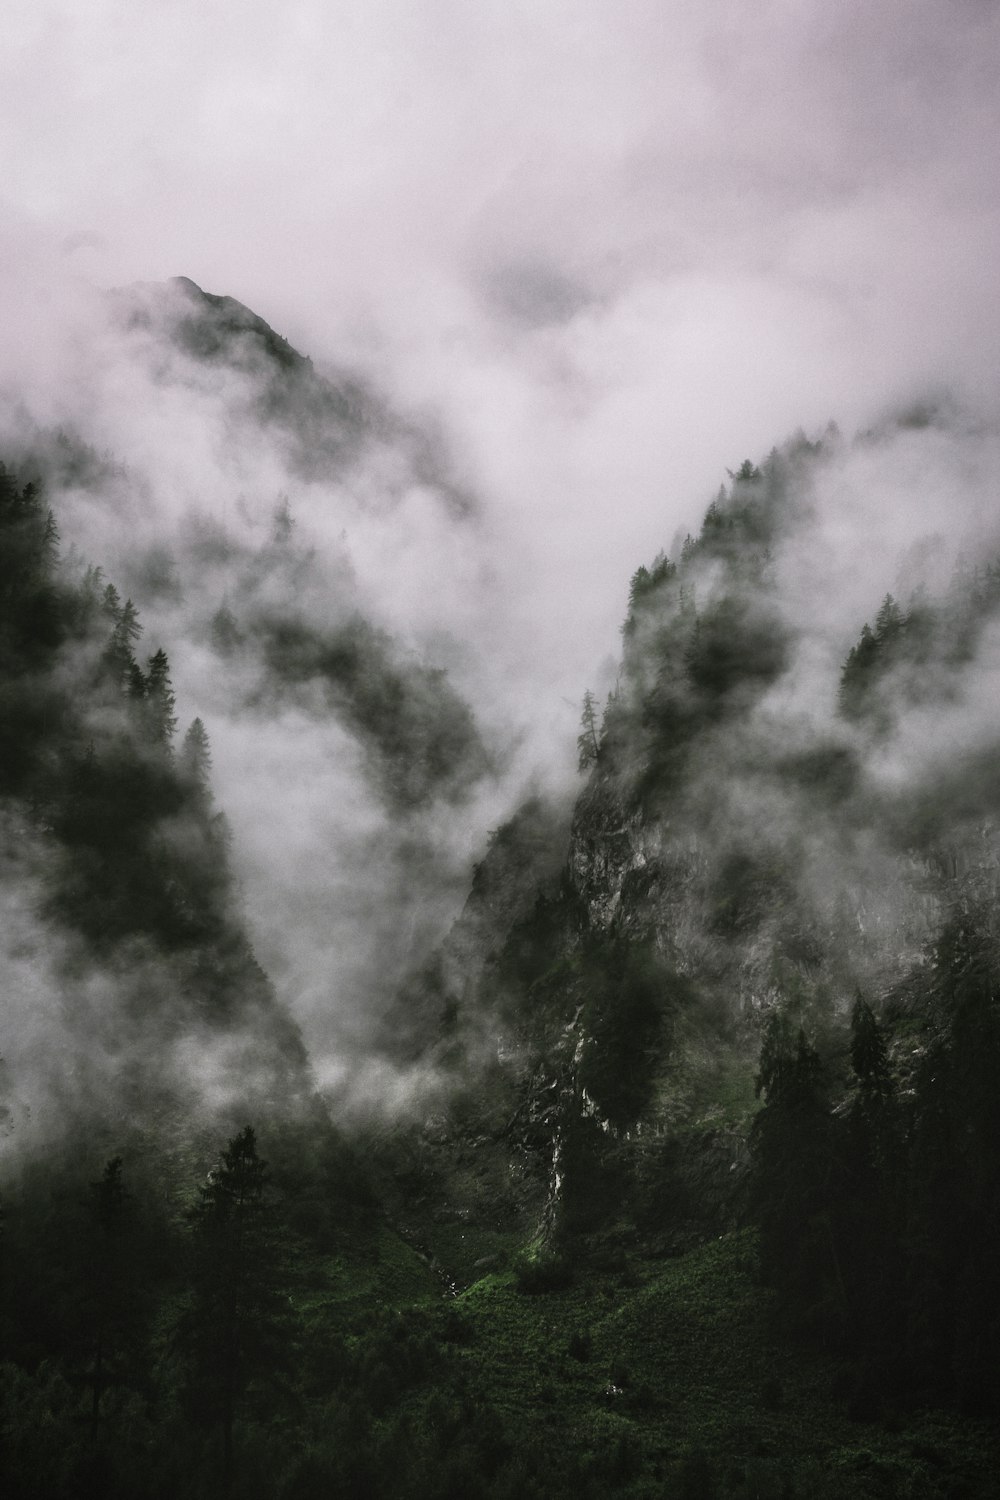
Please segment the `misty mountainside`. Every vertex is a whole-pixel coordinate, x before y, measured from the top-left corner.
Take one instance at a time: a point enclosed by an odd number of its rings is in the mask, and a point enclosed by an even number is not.
[[[365,1048],[369,1021],[408,964],[437,938],[466,877],[474,819],[453,816],[480,798],[494,798],[508,736],[484,725],[451,670],[465,662],[460,643],[437,626],[414,626],[393,579],[409,572],[409,550],[433,547],[446,568],[448,536],[460,553],[475,515],[456,495],[431,425],[410,422],[352,377],[327,378],[248,309],[181,280],[108,294],[91,338],[93,405],[74,425],[46,425],[21,406],[5,407],[6,454],[18,488],[36,484],[63,538],[51,561],[56,590],[76,589],[95,568],[142,620],[139,668],[162,646],[181,713],[204,722],[213,747],[219,801],[237,831],[234,878],[256,924],[255,947],[288,1008],[314,1023],[306,1045],[320,1043],[322,1068],[346,1070],[340,1055]],[[68,678],[70,646],[59,638],[46,671]],[[327,456],[304,476],[300,451]]]
[[[455,1496],[984,1496],[994,1492],[1000,1356],[1000,1126],[999,550],[990,525],[948,538],[915,526],[853,581],[837,566],[840,492],[862,478],[862,517],[901,463],[904,487],[960,418],[916,411],[847,442],[833,428],[730,471],[702,523],[632,574],[611,690],[584,694],[575,762],[531,776],[468,691],[470,663],[443,626],[409,631],[373,582],[409,485],[426,482],[462,547],[475,515],[451,499],[446,465],[365,385],[322,375],[250,310],[183,281],[114,295],[114,381],[144,393],[121,459],[92,432],[16,420],[0,482],[0,793],[3,950],[0,1062],[0,1482],[11,1495],[320,1497],[335,1493],[450,1500]],[[362,561],[348,536],[381,492],[390,524]],[[189,435],[190,454],[150,440],[158,421]]]
[[[228,824],[212,798],[210,740],[198,717],[174,743],[178,720],[168,658],[163,648],[142,652],[139,612],[96,567],[59,559],[57,524],[36,488],[0,472],[0,516],[4,561],[0,662],[2,800],[4,829],[5,989],[3,1119],[19,1148],[21,1135],[56,1141],[88,1120],[124,1119],[148,1126],[160,1106],[181,1118],[183,1109],[228,1108],[252,1098],[292,1112],[310,1093],[306,1056],[299,1033],[254,957],[230,867]]]
[[[942,546],[908,548],[903,565],[835,656],[822,637],[823,596],[804,591],[803,580],[823,576],[813,490],[848,446],[834,430],[815,443],[798,438],[757,465],[744,461],[708,508],[701,528],[632,576],[617,681],[603,706],[586,694],[578,746],[583,784],[570,815],[531,802],[493,836],[452,936],[400,995],[400,1016],[438,1017],[428,1043],[455,1096],[427,1130],[420,1180],[433,1214],[497,1223],[541,1222],[554,1276],[580,1242],[638,1245],[669,1255],[753,1219],[761,1226],[763,1268],[791,1326],[870,1360],[883,1382],[954,1391],[976,1409],[995,1409],[1000,1290],[990,1257],[1000,1200],[1000,1130],[995,1083],[1000,1062],[1000,954],[995,917],[1000,886],[1000,732],[996,720],[996,649],[1000,636],[1000,556],[962,557],[940,583]]]
[[[444,447],[427,424],[419,425],[397,413],[387,398],[354,371],[321,372],[258,315],[233,298],[205,292],[189,278],[181,276],[168,281],[121,288],[109,294],[113,319],[127,334],[138,356],[148,362],[157,383],[208,387],[219,372],[226,374],[226,398],[235,423],[257,422],[282,452],[295,479],[314,481],[344,476],[380,452],[387,457],[380,490],[372,503],[387,505],[406,478],[435,487],[458,518],[474,507],[473,499],[451,474]]]
[[[252,543],[214,517],[192,510],[171,539],[156,536],[126,549],[120,560],[120,585],[159,615],[172,635],[188,634],[227,661],[236,704],[250,713],[272,714],[286,704],[312,716],[337,718],[361,742],[376,788],[397,808],[461,795],[493,766],[468,707],[440,667],[427,662],[369,614],[346,550],[299,541],[288,495],[280,492],[257,522]],[[113,326],[124,329],[126,359],[152,375],[154,387],[189,389],[208,415],[220,402],[223,438],[258,430],[288,479],[345,482],[363,509],[371,498],[351,482],[360,471],[378,476],[377,507],[391,507],[394,493],[412,485],[428,485],[458,522],[472,506],[447,478],[429,426],[419,428],[392,411],[386,400],[347,373],[328,379],[259,317],[234,299],[205,293],[186,277],[166,283],[125,288],[109,294]],[[108,454],[98,455],[79,434],[40,432],[19,461],[57,490],[120,491],[120,513],[127,526],[145,481]]]
[[[39,489],[3,470],[2,774],[10,1011],[4,1044],[4,1117],[10,1127],[60,1134],[92,1108],[146,1118],[152,1096],[238,1111],[240,1100],[284,1111],[311,1095],[306,1051],[297,1028],[254,956],[231,864],[229,826],[212,793],[210,735],[198,717],[180,734],[170,660],[162,646],[143,650],[144,625],[135,603],[74,551],[61,557],[56,519]],[[334,598],[324,626],[295,604],[329,582],[309,549],[297,545],[286,506],[278,506],[269,538],[252,552],[197,524],[158,582],[148,556],[139,560],[131,581],[155,606],[164,591],[178,608],[193,578],[206,603],[183,616],[198,649],[218,662],[236,708],[252,726],[288,708],[322,723],[340,724],[357,745],[364,779],[394,819],[460,799],[492,766],[469,709],[439,670],[425,665],[354,608]],[[221,569],[228,588],[214,595]]]

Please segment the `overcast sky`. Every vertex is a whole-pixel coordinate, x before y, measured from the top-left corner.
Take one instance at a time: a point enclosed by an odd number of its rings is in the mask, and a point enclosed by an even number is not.
[[[24,344],[45,315],[26,282],[77,276],[99,286],[182,275],[248,303],[312,357],[366,361],[402,400],[439,406],[464,472],[525,552],[518,560],[525,613],[545,632],[545,584],[557,579],[558,614],[580,640],[573,673],[613,647],[628,573],[698,514],[728,465],[834,417],[848,432],[887,404],[948,384],[991,404],[997,395],[1000,8],[986,0],[696,5],[679,0],[400,0],[207,3],[203,0],[88,0],[87,5],[13,1],[3,8],[0,176],[4,261]]]

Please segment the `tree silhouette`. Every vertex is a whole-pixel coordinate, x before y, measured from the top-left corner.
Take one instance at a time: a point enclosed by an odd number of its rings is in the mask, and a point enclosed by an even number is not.
[[[146,679],[146,721],[150,737],[156,745],[168,750],[176,727],[175,700],[169,673],[169,659],[162,648],[149,658]]]
[[[848,1313],[846,1288],[830,1221],[830,1207],[836,1197],[842,1176],[826,1094],[824,1065],[800,1027],[795,1036],[788,1014],[776,1011],[769,1017],[763,1036],[757,1090],[767,1101],[753,1121],[750,1139],[753,1166],[752,1191],[760,1229],[761,1264],[765,1279],[779,1291],[785,1313],[803,1324],[839,1331]]]
[[[281,1366],[290,1338],[288,1299],[282,1292],[284,1256],[274,1212],[268,1197],[266,1164],[258,1155],[254,1129],[249,1126],[230,1140],[200,1193],[192,1215],[192,1285],[190,1302],[179,1327],[180,1341],[189,1361],[189,1395],[193,1407],[222,1428],[224,1482],[227,1488],[232,1477],[234,1421],[252,1383]]]
[[[211,796],[209,780],[212,761],[208,735],[201,718],[195,718],[186,732],[183,743],[180,760],[180,768],[182,773],[189,781],[192,787],[207,801]]]
[[[581,721],[581,731],[577,738],[578,758],[578,767],[581,772],[588,769],[598,761],[600,750],[597,729],[597,712],[594,694],[588,689],[584,696]]]
[[[133,1200],[124,1183],[122,1157],[109,1159],[99,1180],[90,1185],[87,1278],[88,1319],[90,1326],[91,1429],[97,1431],[102,1394],[119,1373],[137,1339],[142,1319],[137,1270],[136,1221]]]

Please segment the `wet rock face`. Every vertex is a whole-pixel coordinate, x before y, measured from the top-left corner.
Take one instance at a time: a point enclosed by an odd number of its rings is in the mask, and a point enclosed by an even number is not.
[[[627,922],[635,919],[634,902],[623,905],[623,895],[631,882],[633,890],[642,888],[642,875],[649,867],[647,848],[648,832],[641,809],[630,805],[609,776],[595,776],[577,804],[570,835],[569,869],[573,883],[588,911],[594,929],[607,931],[616,920]]]

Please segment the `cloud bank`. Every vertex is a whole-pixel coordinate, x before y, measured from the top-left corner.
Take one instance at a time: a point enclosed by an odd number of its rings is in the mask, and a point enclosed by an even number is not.
[[[804,703],[917,546],[966,530],[976,547],[995,469],[998,189],[988,144],[996,137],[999,19],[990,5],[922,0],[902,15],[857,4],[700,8],[681,3],[460,5],[454,0],[243,8],[240,18],[183,0],[135,14],[109,4],[13,6],[1,47],[3,183],[0,278],[7,336],[0,372],[8,446],[50,455],[59,428],[90,445],[51,470],[64,538],[137,597],[150,645],[168,648],[183,716],[205,719],[259,953],[330,1067],[363,1038],[395,976],[448,924],[483,836],[536,781],[570,779],[581,691],[613,682],[628,575],[697,523],[725,468],[834,417],[846,433],[949,392],[958,416],[852,453],[823,480],[814,538],[785,584],[813,617],[812,646],[795,668]],[[390,760],[351,715],[343,642],[359,617],[380,663],[426,690],[394,726],[435,721],[445,702],[469,704],[477,748],[463,789],[393,802]],[[112,314],[106,291],[180,276],[253,309],[345,397],[339,415],[303,398],[281,414],[245,328],[239,358],[203,358],[157,322]],[[295,531],[283,553],[273,533],[284,495]],[[294,691],[286,669],[292,628],[300,633]],[[220,651],[218,620],[228,611],[237,643]]]

